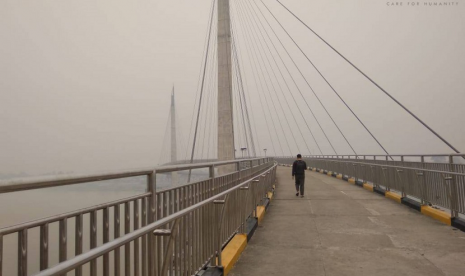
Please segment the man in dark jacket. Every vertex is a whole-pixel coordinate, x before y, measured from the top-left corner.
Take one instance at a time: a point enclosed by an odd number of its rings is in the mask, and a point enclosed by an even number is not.
[[[294,161],[292,169],[292,178],[293,180],[295,176],[296,196],[299,196],[299,192],[301,197],[304,197],[304,189],[305,175],[305,171],[307,168],[306,162],[302,160],[302,158],[301,154],[297,154],[297,160]]]

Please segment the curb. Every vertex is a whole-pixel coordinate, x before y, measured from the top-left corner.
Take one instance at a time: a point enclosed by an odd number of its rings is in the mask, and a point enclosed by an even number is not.
[[[245,225],[246,229],[246,233],[239,233],[235,234],[233,238],[224,246],[221,254],[223,267],[216,267],[212,266],[200,271],[196,276],[224,276],[228,275],[230,271],[234,266],[237,262],[240,256],[245,249],[248,243],[253,236],[258,227],[261,223],[263,219],[273,197],[276,186],[274,184],[271,191],[266,193],[267,197],[264,199],[263,205],[258,205],[256,209],[257,214],[256,217],[251,216],[246,220]]]

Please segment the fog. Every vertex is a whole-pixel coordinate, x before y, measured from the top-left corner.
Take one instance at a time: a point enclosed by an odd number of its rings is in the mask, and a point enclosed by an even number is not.
[[[211,1],[45,1],[22,1],[2,0],[0,8],[0,174],[48,174],[56,172],[82,172],[153,166],[158,164],[169,110],[171,87],[175,85],[179,126],[185,134],[189,131],[200,69]],[[384,1],[310,1],[282,0],[290,9],[362,70],[460,150],[465,151],[464,104],[465,70],[465,24],[463,3],[445,6],[413,6],[390,6]],[[274,1],[264,0],[305,50],[390,153],[451,153],[449,149],[397,106],[314,36]],[[315,73],[293,45],[286,41],[287,45],[343,130],[359,154],[383,153]],[[255,120],[261,148],[269,148],[267,155],[274,155],[266,129],[263,116],[259,116],[258,95],[250,89],[251,107],[257,114]],[[341,153],[352,153],[335,130],[328,127],[328,133]],[[244,64],[244,78],[253,82],[249,67]],[[322,143],[323,151],[332,153],[328,145]],[[317,134],[317,139],[324,141],[322,134]],[[315,112],[321,112],[321,108],[315,105]],[[292,155],[298,152],[292,144]],[[330,120],[322,119],[326,125]]]

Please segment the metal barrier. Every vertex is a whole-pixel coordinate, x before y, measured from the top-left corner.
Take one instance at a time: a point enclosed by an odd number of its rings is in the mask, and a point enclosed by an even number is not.
[[[347,176],[363,182],[372,183],[374,187],[381,187],[388,191],[392,189],[400,192],[403,197],[407,196],[415,198],[419,200],[421,204],[428,204],[428,203],[450,209],[452,217],[457,217],[460,213],[465,215],[465,164],[456,162],[462,160],[463,154],[438,154],[434,155],[341,155],[319,156],[303,156],[308,166],[333,172]],[[291,164],[296,159],[292,157],[275,158],[278,163],[287,164]],[[434,162],[438,158],[443,158],[444,162]]]
[[[18,234],[17,275],[28,275],[28,264],[32,263],[28,257],[28,231],[34,228],[40,228],[40,256],[33,256],[32,261],[40,263],[40,275],[62,275],[74,269],[74,275],[121,275],[123,270],[126,275],[194,275],[210,263],[221,266],[221,248],[238,232],[245,232],[244,225],[246,220],[254,211],[256,206],[264,199],[274,183],[276,165],[272,158],[256,158],[219,162],[159,167],[152,170],[143,170],[118,173],[61,178],[50,178],[33,181],[16,180],[0,182],[0,193],[19,191],[143,175],[147,175],[147,189],[144,193],[123,199],[75,211],[0,229],[0,276],[2,276],[3,254],[3,240],[5,236]],[[156,174],[194,169],[209,168],[209,179],[161,191],[156,191]],[[58,222],[59,228],[58,240],[59,264],[49,269],[49,226]],[[228,174],[215,177],[216,167],[235,164],[237,170]],[[75,232],[74,243],[68,240],[68,225],[74,221]],[[89,237],[84,237],[84,217],[88,214],[89,221]],[[83,244],[87,239],[90,244],[90,250],[84,253]],[[68,257],[70,246],[74,248],[74,256]],[[98,247],[97,240],[103,241]]]

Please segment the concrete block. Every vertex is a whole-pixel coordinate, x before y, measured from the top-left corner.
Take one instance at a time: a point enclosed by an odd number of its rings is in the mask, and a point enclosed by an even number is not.
[[[401,203],[402,196],[396,193],[390,191],[386,191],[385,193],[385,197],[388,198],[389,198],[399,203]]]
[[[247,244],[247,235],[243,234],[236,234],[226,246],[223,250],[221,254],[222,259],[222,263],[224,271],[224,275],[227,275],[239,258],[239,257],[245,248]]]
[[[420,202],[414,200],[406,197],[404,197],[401,199],[401,203],[411,208],[420,212],[421,212],[421,206]]]
[[[263,204],[263,205],[265,208],[265,210],[267,210],[270,202],[270,199],[269,198],[265,198]]]
[[[355,185],[360,186],[358,187],[363,187],[363,182],[364,181],[359,180],[355,181]]]
[[[370,184],[364,183],[363,186],[363,188],[369,191],[373,192],[373,186]]]
[[[385,190],[379,187],[374,187],[373,190],[374,192],[379,194],[385,196]]]
[[[260,225],[264,217],[266,208],[265,207],[260,205],[261,206],[257,206],[257,213],[258,225]]]
[[[421,205],[421,212],[426,215],[430,217],[440,221],[448,225],[451,225],[451,218],[450,214],[440,210],[432,208],[433,207],[423,205],[422,207]]]
[[[452,218],[452,223],[451,221],[452,226],[465,232],[465,220],[461,218]]]
[[[268,192],[267,195],[270,202],[272,201],[273,196],[273,192]]]
[[[251,217],[249,217],[246,221],[246,229],[247,241],[251,241],[250,240],[254,234],[258,226],[258,222],[257,218]]]

